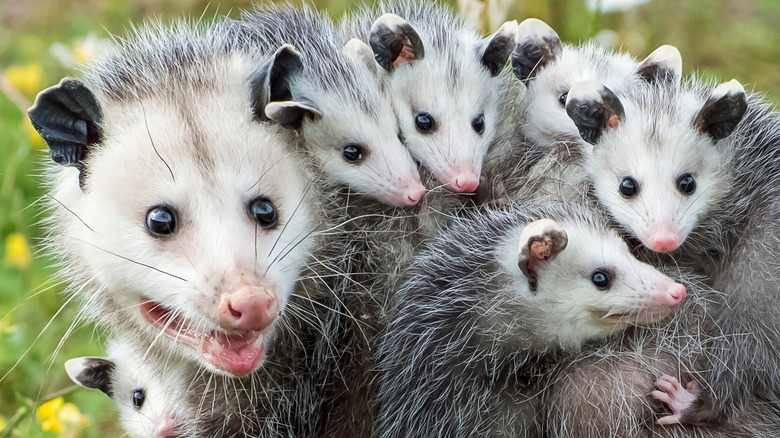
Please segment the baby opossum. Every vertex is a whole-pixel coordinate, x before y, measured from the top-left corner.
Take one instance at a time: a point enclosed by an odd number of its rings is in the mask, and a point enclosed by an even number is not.
[[[757,95],[747,95],[735,80],[715,88],[694,79],[680,87],[637,87],[628,97],[620,99],[605,86],[592,82],[579,84],[570,91],[566,107],[584,139],[595,146],[584,160],[596,199],[622,228],[652,251],[668,253],[677,264],[691,266],[710,278],[711,287],[726,294],[713,312],[710,344],[694,378],[698,383],[679,385],[674,378],[662,378],[656,396],[671,406],[673,414],[658,421],[664,424],[674,423],[712,425],[744,421],[742,412],[767,403],[776,407],[763,421],[780,428],[780,413],[775,404],[780,396],[780,354],[776,347],[780,339],[777,299],[780,288],[780,184],[780,116]],[[690,392],[698,385],[700,391],[692,398]]]
[[[32,123],[48,144],[54,161],[62,166],[49,170],[54,208],[47,240],[62,259],[61,275],[71,284],[70,293],[79,297],[85,315],[146,346],[152,345],[218,373],[243,377],[261,366],[279,314],[284,310],[301,269],[310,254],[318,221],[315,201],[300,163],[286,149],[278,128],[258,121],[270,95],[262,78],[276,59],[256,58],[241,43],[235,23],[215,22],[202,29],[184,22],[171,27],[152,25],[135,31],[109,58],[86,67],[82,80],[68,78],[40,93],[29,113]]]
[[[418,204],[425,192],[415,163],[398,137],[399,129],[387,89],[385,72],[380,69],[367,45],[357,40],[342,42],[329,18],[305,5],[299,8],[289,5],[260,7],[242,17],[242,30],[261,53],[276,50],[280,43],[293,44],[300,53],[295,63],[288,62],[273,64],[266,79],[271,89],[270,103],[265,110],[267,117],[294,131],[291,140],[304,150],[313,161],[315,168],[324,173],[324,180],[349,186],[350,191],[369,195],[391,205],[403,206]],[[323,192],[337,188],[323,188]]]
[[[188,383],[183,368],[172,363],[163,375],[159,369],[151,365],[155,361],[147,361],[143,352],[136,349],[132,344],[122,341],[111,341],[107,349],[107,357],[85,357],[68,360],[65,365],[68,374],[75,383],[90,388],[98,389],[116,401],[121,422],[127,434],[132,438],[182,438],[194,436],[194,415],[186,410],[182,402]]]
[[[515,44],[516,22],[506,22],[493,36],[483,39],[464,25],[449,8],[435,2],[408,0],[398,0],[379,4],[344,19],[340,29],[346,36],[359,38],[369,44],[377,61],[390,75],[389,93],[400,125],[400,134],[411,153],[442,184],[454,192],[474,192],[479,184],[483,161],[490,145],[506,129],[507,119],[511,119],[508,104],[514,100],[508,74],[501,74]]]
[[[568,116],[565,109],[566,100],[569,90],[575,83],[590,79],[602,82],[617,93],[629,90],[642,82],[661,83],[679,83],[682,71],[682,61],[679,51],[673,46],[665,45],[658,48],[640,62],[626,53],[611,51],[592,42],[579,45],[563,44],[556,32],[545,23],[537,19],[527,19],[518,26],[517,45],[511,56],[514,74],[526,85],[526,91],[520,97],[518,106],[521,114],[518,121],[527,142],[546,148],[554,147],[559,142],[567,144],[583,144],[577,128]]]
[[[395,312],[380,347],[381,388],[378,396],[381,412],[375,431],[378,437],[434,436],[541,436],[543,377],[554,364],[586,342],[602,340],[633,325],[651,323],[665,318],[686,296],[685,287],[633,258],[626,244],[592,210],[577,204],[551,206],[524,208],[511,206],[504,211],[485,210],[474,216],[456,220],[451,227],[443,231],[415,258],[406,282],[396,295]]]

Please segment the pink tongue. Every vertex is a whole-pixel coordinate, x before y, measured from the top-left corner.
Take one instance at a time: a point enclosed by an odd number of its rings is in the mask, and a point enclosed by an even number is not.
[[[202,345],[202,352],[208,361],[217,368],[227,371],[237,377],[241,377],[249,374],[254,371],[265,358],[265,344],[254,345],[260,335],[260,332],[249,332],[245,334],[236,334],[230,335],[223,333],[218,333],[213,337],[205,339]]]

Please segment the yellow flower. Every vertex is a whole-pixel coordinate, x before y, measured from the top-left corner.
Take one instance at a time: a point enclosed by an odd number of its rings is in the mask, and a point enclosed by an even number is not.
[[[88,417],[82,414],[74,404],[70,403],[65,403],[62,397],[51,400],[41,405],[37,410],[37,415],[42,421],[42,430],[45,431],[58,433],[61,437],[66,436],[70,437],[74,436],[78,436],[78,429],[85,427],[89,425],[89,421]]]
[[[19,233],[11,233],[6,240],[6,263],[12,266],[16,266],[23,269],[28,269],[31,265],[32,259],[29,245],[23,234]]]
[[[47,144],[43,138],[39,134],[32,125],[29,119],[25,116],[23,124],[23,127],[29,138],[31,146],[39,149],[47,148]]]
[[[28,95],[32,95],[39,91],[43,73],[43,67],[39,64],[28,64],[30,65],[14,66],[9,67],[6,71],[6,76],[14,88],[24,94]]]

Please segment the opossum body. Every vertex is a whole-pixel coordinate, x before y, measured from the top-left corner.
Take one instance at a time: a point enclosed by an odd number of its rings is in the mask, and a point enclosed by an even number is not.
[[[664,318],[684,297],[686,288],[632,257],[625,243],[588,209],[575,204],[565,207],[509,208],[505,211],[490,211],[458,220],[420,252],[396,298],[394,315],[380,346],[381,388],[377,398],[382,411],[375,429],[377,436],[538,436],[541,432],[541,399],[538,395],[550,366],[586,342],[602,340],[632,325],[650,323]]]
[[[260,7],[242,17],[242,31],[251,41],[257,51],[267,53],[276,49],[280,43],[293,44],[300,53],[300,62],[292,69],[289,63],[281,62],[272,66],[266,79],[272,91],[265,115],[292,131],[289,140],[303,150],[316,169],[324,174],[321,191],[336,190],[339,185],[346,185],[354,192],[365,194],[392,205],[415,205],[425,193],[415,163],[398,137],[399,130],[387,88],[386,75],[373,58],[369,46],[356,40],[347,42],[339,37],[330,19],[306,6],[299,8],[289,5]]]
[[[694,80],[682,87],[637,88],[630,96],[617,100],[608,88],[592,83],[582,83],[568,95],[567,109],[595,147],[585,160],[595,197],[621,227],[651,250],[670,254],[678,264],[691,266],[711,278],[711,287],[724,293],[709,331],[713,336],[696,378],[700,390],[696,401],[687,409],[672,411],[673,420],[688,424],[715,425],[723,422],[745,424],[743,412],[764,404],[761,400],[777,400],[780,393],[780,373],[776,345],[780,340],[776,298],[780,290],[780,225],[778,221],[780,158],[780,118],[758,96],[747,96],[736,80],[714,88]],[[776,411],[763,421],[777,426],[780,422]],[[617,123],[604,123],[611,116]],[[659,393],[661,400],[672,401]]]
[[[127,434],[132,438],[171,438],[195,436],[193,412],[187,410],[182,402],[188,385],[188,380],[184,368],[173,363],[161,370],[154,366],[158,361],[148,361],[144,353],[131,344],[123,341],[110,341],[107,350],[107,357],[85,357],[73,359],[66,362],[66,369],[73,382],[83,386],[100,390],[116,401],[121,422]]]
[[[508,102],[515,100],[507,72],[501,73],[515,42],[516,22],[507,22],[495,34],[483,39],[469,29],[447,8],[434,2],[402,0],[382,3],[345,19],[341,26],[342,33],[349,37],[356,37],[369,44],[378,62],[390,75],[389,91],[400,128],[400,133],[412,155],[433,174],[440,184],[455,192],[473,192],[479,184],[483,160],[492,142],[502,134],[510,117]]]
[[[31,121],[51,147],[53,161],[70,166],[50,169],[54,209],[49,238],[63,262],[62,276],[72,284],[71,292],[79,297],[85,314],[145,347],[154,346],[214,372],[237,376],[247,375],[262,365],[278,314],[284,310],[301,268],[312,250],[316,208],[299,162],[286,151],[277,127],[256,121],[269,93],[255,77],[264,75],[269,60],[250,57],[239,45],[234,24],[217,21],[204,30],[183,22],[170,28],[157,25],[137,30],[110,58],[86,67],[83,82],[69,78],[40,94],[30,112]]]

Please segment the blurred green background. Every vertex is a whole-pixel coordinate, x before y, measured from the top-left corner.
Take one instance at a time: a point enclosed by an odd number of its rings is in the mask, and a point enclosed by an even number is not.
[[[53,280],[53,262],[42,249],[40,220],[45,213],[41,205],[43,164],[47,156],[44,142],[32,131],[24,112],[39,90],[56,83],[63,76],[77,74],[77,66],[110,43],[110,34],[122,35],[130,23],[138,23],[149,17],[173,18],[224,15],[238,16],[240,10],[252,6],[249,0],[222,1],[190,0],[3,0],[0,7],[0,244],[0,437],[91,437],[120,436],[112,404],[99,392],[75,389],[64,373],[63,362],[70,357],[102,354],[100,332],[90,326],[73,327],[78,309],[65,303],[62,287]],[[767,93],[769,100],[780,102],[780,33],[775,29],[780,20],[780,0],[652,0],[630,8],[631,0],[591,0],[595,7],[588,8],[585,0],[489,0],[450,1],[453,10],[461,7],[474,25],[484,31],[495,29],[505,19],[536,17],[547,21],[565,41],[576,42],[594,38],[642,58],[661,44],[673,44],[681,50],[686,74],[695,71],[722,80],[737,78],[748,88]],[[313,3],[337,18],[355,4],[344,0],[321,0]],[[35,410],[42,404],[63,395],[65,405],[45,405],[40,419]],[[611,10],[620,3],[626,10]]]

